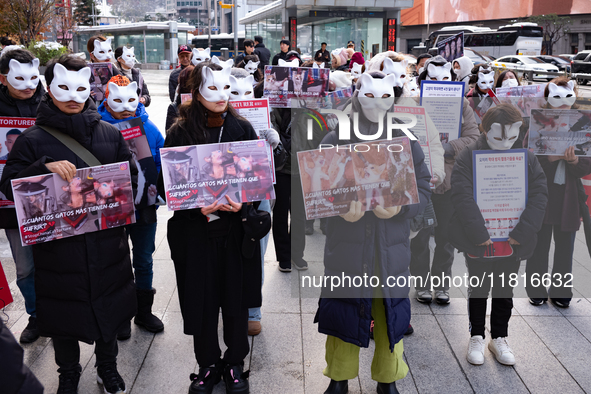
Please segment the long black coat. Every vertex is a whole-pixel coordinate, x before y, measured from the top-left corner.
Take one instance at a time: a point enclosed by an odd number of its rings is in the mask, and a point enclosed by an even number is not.
[[[175,268],[180,305],[184,323],[184,332],[188,335],[199,335],[203,326],[202,318],[204,306],[210,296],[205,293],[206,286],[214,281],[213,274],[209,269],[212,265],[209,258],[207,217],[202,214],[200,209],[189,210],[175,211],[174,215],[168,222],[168,240]],[[225,263],[226,273],[231,273],[225,276],[225,290],[224,298],[230,303],[222,304],[226,313],[235,314],[244,308],[257,307],[261,305],[261,255],[259,242],[252,258],[248,259],[242,256],[241,249],[244,234],[240,214],[234,213],[218,212],[219,215],[227,215],[230,219],[230,229],[227,239],[227,257]],[[228,113],[225,119],[221,142],[231,142],[257,139],[257,135],[248,121],[241,119],[237,119]],[[183,146],[192,145],[191,140],[187,138],[185,131],[176,125],[169,130],[164,147]],[[162,174],[159,180],[159,193],[164,196]]]
[[[41,335],[52,337],[67,337],[90,343],[101,338],[108,341],[114,339],[117,332],[136,314],[136,297],[127,238],[124,227],[119,227],[33,245],[38,329]],[[79,168],[89,167],[79,157],[60,142],[37,125],[51,126],[71,136],[92,153],[103,164],[128,161],[136,189],[137,170],[121,133],[113,126],[101,120],[93,100],[89,98],[82,113],[71,116],[65,115],[54,106],[50,97],[46,93],[39,107],[35,126],[28,129],[16,140],[0,181],[0,190],[9,198],[13,197],[10,180],[50,173],[44,163],[67,160]]]
[[[36,118],[37,108],[45,92],[44,86],[40,83],[37,87],[37,89],[32,97],[26,100],[17,100],[11,97],[6,86],[0,84],[0,117],[15,117]],[[11,208],[0,209],[0,228],[9,229],[17,228],[16,210]]]
[[[450,243],[461,252],[465,252],[476,256],[483,257],[486,246],[477,246],[487,241],[490,237],[486,228],[484,219],[474,199],[473,178],[473,166],[472,151],[477,150],[491,150],[486,139],[486,135],[482,134],[477,141],[469,145],[457,156],[456,161],[451,177],[451,189],[454,211],[449,228]],[[513,247],[517,259],[525,259],[531,256],[537,243],[537,233],[542,226],[548,197],[548,192],[545,174],[535,155],[528,151],[528,190],[527,205],[514,229],[508,234],[521,245]],[[519,140],[513,147],[520,147]]]

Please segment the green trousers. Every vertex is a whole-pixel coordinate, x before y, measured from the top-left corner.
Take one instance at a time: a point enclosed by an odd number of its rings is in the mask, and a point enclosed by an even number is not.
[[[394,351],[390,353],[384,303],[382,298],[373,298],[372,303],[372,316],[374,320],[374,330],[375,349],[371,369],[372,380],[382,383],[390,383],[404,378],[408,372],[408,367],[403,358],[404,349],[402,339],[395,345]],[[351,380],[358,376],[359,370],[359,355],[360,347],[343,341],[335,336],[327,336],[325,358],[328,366],[323,370],[324,375],[336,381]]]

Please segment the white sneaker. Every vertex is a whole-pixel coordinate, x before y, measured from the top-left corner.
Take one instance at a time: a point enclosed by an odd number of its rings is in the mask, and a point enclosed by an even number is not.
[[[417,301],[421,302],[422,303],[426,303],[428,304],[432,302],[432,294],[430,290],[421,290],[417,291]]]
[[[435,293],[435,299],[437,303],[437,304],[444,305],[449,304],[450,302],[449,292],[445,290],[436,290]]]
[[[474,365],[482,365],[484,362],[484,358],[485,344],[483,336],[478,335],[476,336],[471,336],[467,356],[467,361]]]
[[[516,363],[515,357],[512,351],[507,342],[505,337],[499,337],[491,340],[488,345],[489,350],[494,354],[498,362],[502,364],[511,366]]]

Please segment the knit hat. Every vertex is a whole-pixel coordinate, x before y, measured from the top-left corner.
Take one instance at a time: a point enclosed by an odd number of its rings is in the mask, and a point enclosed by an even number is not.
[[[105,100],[109,95],[109,91],[108,87],[109,83],[113,83],[119,86],[127,86],[131,83],[129,79],[127,77],[120,75],[115,75],[108,81],[107,86],[105,92]]]
[[[350,67],[352,67],[352,65],[356,63],[362,65],[366,62],[365,61],[362,53],[360,52],[356,52],[352,55],[350,63]]]

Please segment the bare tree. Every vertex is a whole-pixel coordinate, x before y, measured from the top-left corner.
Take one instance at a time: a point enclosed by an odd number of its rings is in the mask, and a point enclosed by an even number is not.
[[[0,23],[6,30],[14,32],[18,37],[21,44],[28,45],[28,43],[36,39],[39,33],[43,32],[48,30],[50,21],[54,10],[54,0],[2,0],[1,9],[4,11],[0,13]]]
[[[548,55],[552,55],[553,46],[570,31],[569,27],[572,23],[572,22],[569,16],[561,17],[556,14],[550,14],[546,15],[540,15],[529,17],[527,21],[536,23],[542,27],[544,31],[544,42]]]

